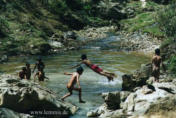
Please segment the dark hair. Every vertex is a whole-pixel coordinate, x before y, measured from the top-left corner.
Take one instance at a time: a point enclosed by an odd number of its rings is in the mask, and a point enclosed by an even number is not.
[[[82,54],[81,57],[82,60],[87,59],[87,55],[86,54]]]
[[[26,66],[30,66],[30,64],[28,63],[26,63]]]
[[[160,55],[160,49],[158,47],[156,50],[155,48],[155,53],[156,55]]]
[[[83,74],[81,73],[85,70],[81,67],[82,66],[78,67],[76,71],[80,74]]]
[[[26,71],[26,67],[22,67],[22,70],[25,71]]]

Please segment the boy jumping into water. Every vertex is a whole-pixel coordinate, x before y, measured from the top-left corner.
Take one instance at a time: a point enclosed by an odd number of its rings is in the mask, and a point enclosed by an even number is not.
[[[164,65],[162,61],[162,59],[160,55],[160,49],[156,49],[155,52],[155,54],[152,59],[152,75],[153,75],[155,80],[153,81],[159,82],[160,70],[160,64],[162,64],[162,66],[165,72],[165,68]]]
[[[113,78],[117,76],[113,73],[112,73],[105,71],[96,65],[91,63],[91,62],[88,58],[87,60],[87,55],[85,54],[84,53],[81,57],[81,63],[77,65],[72,67],[72,68],[80,66],[82,64],[84,64],[95,72],[106,77],[108,77],[106,78],[110,81],[113,81]]]
[[[83,73],[83,69],[84,68],[81,67],[77,68],[77,72],[73,73],[67,73],[67,72],[63,74],[67,75],[71,75],[71,79],[69,81],[67,85],[67,90],[68,88],[69,93],[68,93],[61,98],[61,100],[65,101],[64,100],[64,99],[72,95],[72,91],[74,90],[79,92],[79,101],[80,103],[84,103],[86,102],[82,100],[81,95],[81,90],[80,83],[79,79],[82,73]],[[78,88],[77,88],[73,86],[77,83],[78,84]]]

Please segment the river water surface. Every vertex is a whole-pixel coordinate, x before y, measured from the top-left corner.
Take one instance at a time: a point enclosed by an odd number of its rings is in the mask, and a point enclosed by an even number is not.
[[[121,76],[125,73],[131,73],[141,66],[141,64],[150,62],[150,58],[146,55],[134,52],[132,53],[117,51],[112,50],[108,48],[101,51],[101,46],[107,47],[108,43],[104,46],[104,41],[100,41],[84,48],[78,51],[71,51],[60,54],[42,57],[44,62],[46,66],[45,72],[46,76],[50,78],[50,80],[45,82],[43,85],[49,88],[55,92],[58,96],[58,98],[62,97],[63,95],[67,93],[66,85],[71,76],[63,75],[64,72],[73,72],[77,69],[68,69],[72,66],[78,64],[81,54],[87,54],[88,58],[94,63],[98,65],[102,68],[108,71],[116,73],[118,76],[113,82],[109,82],[106,78],[97,74],[82,64],[84,71],[81,77],[80,76],[80,81],[82,89],[82,98],[87,102],[84,104],[80,104],[78,101],[78,93],[76,92],[71,96],[64,101],[72,102],[71,103],[79,107],[79,111],[71,118],[86,118],[87,111],[94,109],[99,106],[103,103],[103,98],[102,100],[101,94],[102,92],[121,91]],[[4,64],[0,64],[0,69],[1,73],[12,73],[17,74],[26,61],[30,62],[32,67],[37,57],[33,56],[31,57],[14,57],[10,59],[8,63]],[[113,37],[110,37],[105,40],[111,39]]]

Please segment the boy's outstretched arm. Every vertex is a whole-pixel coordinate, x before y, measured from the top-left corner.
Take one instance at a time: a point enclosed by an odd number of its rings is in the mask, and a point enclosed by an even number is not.
[[[73,75],[73,73],[71,73],[65,72],[64,75]]]
[[[75,68],[81,66],[82,62],[74,66],[70,67],[70,69]]]

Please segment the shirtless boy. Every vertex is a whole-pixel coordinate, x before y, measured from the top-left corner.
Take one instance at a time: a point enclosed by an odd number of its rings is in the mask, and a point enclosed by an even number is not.
[[[74,90],[79,92],[79,101],[80,103],[84,103],[86,102],[82,100],[81,95],[81,90],[80,83],[79,79],[84,70],[82,69],[84,68],[81,67],[77,68],[77,72],[71,73],[67,73],[67,72],[63,74],[67,75],[71,75],[71,79],[69,81],[67,85],[67,90],[68,88],[69,93],[68,93],[61,98],[61,100],[65,101],[64,100],[64,99],[72,95],[72,91]],[[78,87],[77,89],[75,86],[74,86],[77,82]]]
[[[110,81],[113,81],[113,78],[117,76],[113,73],[112,73],[105,71],[96,65],[91,63],[91,62],[88,58],[87,60],[87,55],[85,54],[84,53],[81,57],[81,63],[77,65],[72,67],[72,68],[80,66],[82,64],[84,64],[95,72],[106,77],[108,77],[106,78]]]
[[[27,79],[26,74],[26,67],[22,67],[22,69],[19,73],[19,76],[21,80],[23,79]]]
[[[27,80],[30,80],[31,76],[31,71],[30,64],[28,63],[26,63],[26,76]]]
[[[162,59],[160,55],[160,49],[156,49],[155,52],[155,54],[152,59],[152,73],[154,77],[154,81],[159,82],[160,70],[160,66],[162,63],[162,66],[165,72],[165,69],[162,61]]]
[[[43,71],[39,70],[34,76],[34,82],[36,79],[36,75],[38,77],[38,81],[44,81],[45,78],[49,80],[49,78],[45,76],[45,73]]]
[[[37,61],[34,67],[33,72],[34,72],[37,67],[38,71],[42,70],[40,71],[44,72],[45,65],[43,64],[45,63],[43,63],[41,58],[37,59]]]

